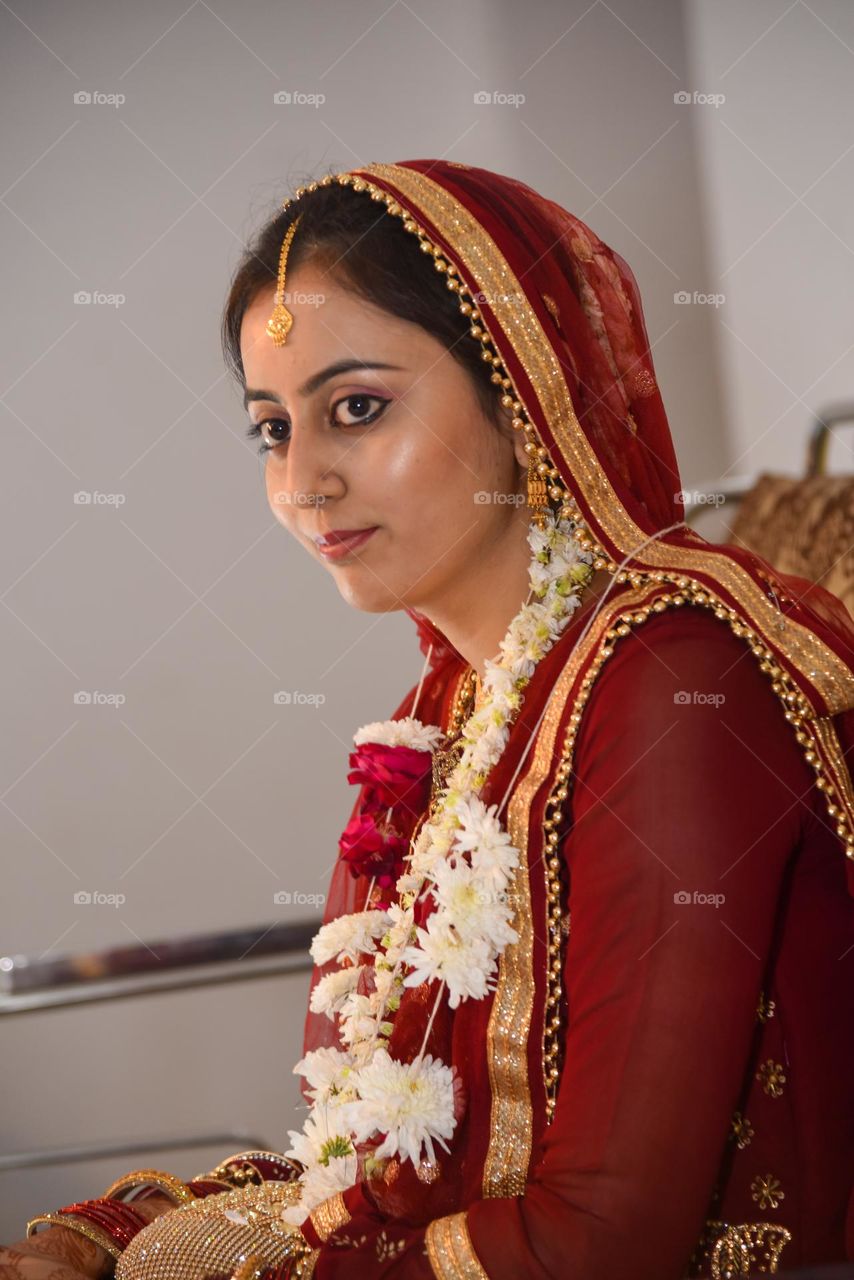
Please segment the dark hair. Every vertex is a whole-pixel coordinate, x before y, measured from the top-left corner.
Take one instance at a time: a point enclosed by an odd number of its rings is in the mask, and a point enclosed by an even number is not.
[[[481,356],[481,344],[469,334],[470,322],[460,311],[458,295],[447,288],[445,275],[434,268],[432,256],[420,250],[418,238],[404,229],[400,215],[391,214],[368,195],[334,181],[304,192],[262,228],[241,258],[232,278],[222,318],[222,345],[227,370],[245,388],[245,375],[240,348],[240,329],[245,312],[260,289],[276,284],[281,246],[286,231],[298,214],[301,220],[288,255],[288,273],[301,263],[312,262],[329,271],[340,285],[391,314],[421,326],[443,344],[469,374],[485,415],[497,422],[502,388],[491,381],[492,369]]]

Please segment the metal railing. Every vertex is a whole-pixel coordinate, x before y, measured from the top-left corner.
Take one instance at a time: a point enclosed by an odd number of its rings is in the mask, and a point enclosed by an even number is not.
[[[311,970],[310,943],[320,920],[308,920],[136,944],[42,961],[21,955],[0,957],[0,1014],[4,1016],[166,991],[178,991],[200,986],[250,980]]]

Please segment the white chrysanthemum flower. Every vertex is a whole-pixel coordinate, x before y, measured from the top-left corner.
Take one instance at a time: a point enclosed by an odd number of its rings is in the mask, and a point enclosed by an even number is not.
[[[503,949],[506,944],[518,940],[518,933],[508,924],[512,913],[501,892],[485,888],[478,872],[466,863],[453,866],[446,864],[437,871],[434,895],[445,919],[464,943],[484,940],[493,948]]]
[[[377,1159],[398,1154],[418,1165],[424,1150],[430,1160],[435,1160],[434,1139],[447,1151],[446,1139],[451,1137],[455,1126],[452,1070],[429,1055],[412,1063],[403,1063],[392,1059],[385,1048],[379,1048],[371,1061],[359,1074],[359,1100],[347,1105],[348,1119],[357,1143],[366,1140],[378,1132],[387,1135],[375,1153]]]
[[[354,991],[365,968],[364,965],[346,967],[332,972],[321,978],[312,989],[310,997],[310,1010],[316,1013],[325,1013],[331,1019],[340,1009],[347,996]]]
[[[347,1126],[347,1114],[345,1106],[331,1107],[321,1105],[314,1108],[306,1120],[301,1131],[288,1130],[288,1136],[291,1140],[291,1145],[283,1154],[299,1161],[308,1168],[317,1164],[326,1165],[332,1159],[355,1154],[351,1132]]]
[[[358,746],[364,743],[374,743],[391,746],[406,746],[419,751],[434,751],[444,735],[438,726],[424,724],[415,718],[409,716],[382,722],[373,722],[358,729],[353,738],[354,744]]]
[[[332,1047],[323,1047],[310,1051],[295,1064],[293,1074],[304,1076],[309,1087],[307,1091],[316,1103],[326,1102],[331,1096],[343,1093],[348,1087],[354,1063],[350,1055]]]
[[[317,965],[323,965],[335,957],[340,964],[345,958],[355,962],[362,953],[372,954],[375,950],[374,941],[385,933],[389,922],[387,912],[379,910],[367,910],[338,917],[321,926],[312,941],[310,948],[312,957]]]
[[[434,912],[428,918],[426,928],[417,927],[417,943],[406,948],[401,960],[412,969],[404,978],[404,986],[414,986],[437,979],[446,983],[448,989],[449,1005],[454,1010],[461,1001],[469,998],[480,999],[494,988],[495,959],[492,949],[484,939],[463,941],[440,912]]]

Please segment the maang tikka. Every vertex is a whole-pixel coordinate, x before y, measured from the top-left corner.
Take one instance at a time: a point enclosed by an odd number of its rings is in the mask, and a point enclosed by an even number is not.
[[[288,228],[281,247],[274,309],[266,325],[266,332],[278,348],[284,345],[293,323],[294,318],[284,305],[285,289],[285,277],[287,257],[297,225],[302,215],[298,215]]]

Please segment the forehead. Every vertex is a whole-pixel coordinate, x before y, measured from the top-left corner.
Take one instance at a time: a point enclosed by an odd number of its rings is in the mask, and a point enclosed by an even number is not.
[[[323,364],[346,356],[363,357],[369,351],[374,358],[385,357],[392,363],[402,363],[405,354],[409,364],[420,355],[436,357],[432,350],[437,341],[420,326],[389,313],[306,264],[288,275],[285,304],[295,320],[283,347],[276,347],[266,332],[266,325],[274,307],[275,287],[272,283],[258,292],[247,306],[241,325],[240,342],[246,380],[249,385],[275,386],[283,377],[300,379]]]

